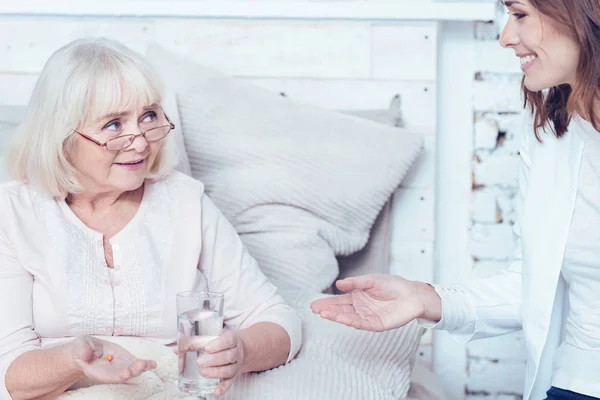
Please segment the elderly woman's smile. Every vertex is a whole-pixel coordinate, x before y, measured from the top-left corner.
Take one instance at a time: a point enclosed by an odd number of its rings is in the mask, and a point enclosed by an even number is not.
[[[124,167],[127,169],[132,170],[139,170],[142,166],[143,162],[144,164],[145,159],[139,159],[139,160],[128,162],[116,162],[113,164],[118,165]]]

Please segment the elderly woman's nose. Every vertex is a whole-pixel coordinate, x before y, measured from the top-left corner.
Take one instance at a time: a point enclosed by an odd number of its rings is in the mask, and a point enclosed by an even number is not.
[[[147,141],[143,135],[140,135],[135,137],[133,143],[128,147],[134,149],[138,152],[143,152],[148,147],[148,143]]]

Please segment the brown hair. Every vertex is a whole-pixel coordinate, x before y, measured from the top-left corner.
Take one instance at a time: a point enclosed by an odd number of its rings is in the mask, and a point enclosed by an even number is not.
[[[549,17],[561,25],[568,28],[570,34],[578,44],[580,49],[580,57],[577,70],[576,83],[573,88],[567,84],[560,85],[543,92],[537,92],[529,91],[524,85],[524,78],[521,85],[524,96],[524,105],[529,107],[534,117],[534,127],[536,138],[541,141],[539,131],[549,127],[556,137],[561,137],[566,133],[572,114],[576,113],[590,120],[596,130],[600,130],[600,123],[594,114],[594,108],[600,87],[600,2],[596,0],[530,0],[531,4],[541,13]]]

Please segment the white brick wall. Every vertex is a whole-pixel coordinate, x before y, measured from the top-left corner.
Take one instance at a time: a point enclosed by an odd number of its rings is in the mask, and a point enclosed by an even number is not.
[[[522,107],[520,95],[520,84],[521,74],[513,51],[500,48],[497,41],[498,28],[492,24],[478,24],[475,31],[476,71],[474,79],[474,124],[473,185],[471,209],[470,250],[474,261],[473,278],[492,276],[505,268],[510,260],[515,245],[512,235],[512,226],[515,220],[514,200],[517,188],[519,117]],[[466,346],[468,378],[465,387],[466,398],[470,400],[513,400],[522,398],[525,369],[525,351],[522,335],[518,333],[496,338],[476,341]]]

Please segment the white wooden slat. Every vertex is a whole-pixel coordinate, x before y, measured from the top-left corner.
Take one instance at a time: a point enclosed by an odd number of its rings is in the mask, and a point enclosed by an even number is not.
[[[433,346],[430,341],[429,343],[423,343],[419,346],[416,357],[419,363],[430,369],[432,368],[433,362]]]
[[[216,67],[229,74],[241,76],[300,77],[329,78],[368,78],[370,74],[371,26],[367,23],[349,23],[256,21],[206,21],[196,19],[176,20],[171,19],[156,21],[156,39],[163,46],[208,66]]]
[[[332,109],[345,110],[388,109],[393,98],[397,93],[402,97],[402,103],[401,107],[407,130],[431,133],[435,131],[436,99],[434,82],[428,81],[387,81],[365,80],[328,80],[306,79],[271,79],[249,78],[248,81],[271,90],[282,93],[294,100]]]
[[[401,231],[403,227],[395,225],[390,244],[390,273],[394,275],[398,275],[410,280],[424,281],[429,282],[433,282],[433,241],[412,241],[404,237]]]
[[[495,19],[495,5],[482,3],[460,1],[437,3],[425,0],[399,1],[333,1],[227,1],[221,0],[203,1],[191,0],[183,1],[179,0],[143,1],[104,0],[100,2],[89,0],[21,0],[0,2],[0,15],[21,15],[26,14],[86,16],[164,16],[216,18],[295,19],[389,20],[426,20],[489,21]]]
[[[392,243],[401,243],[404,241],[415,241],[432,242],[434,238],[434,194],[433,189],[401,189],[397,190],[393,197],[393,206],[394,210],[392,224]]]
[[[138,51],[142,51],[149,42],[156,41],[168,48],[206,65],[218,68],[233,75],[247,76],[334,78],[377,78],[411,80],[435,80],[435,24],[405,24],[394,26],[373,26],[368,23],[350,23],[255,21],[213,21],[194,19],[177,20],[171,19],[152,20],[134,19],[86,19],[23,17],[4,18],[0,26],[0,72],[39,72],[47,59],[57,49],[72,40],[87,36],[105,36],[119,40]],[[18,31],[19,35],[11,34]]]
[[[423,335],[421,339],[420,345],[423,346],[431,346],[433,343],[433,338],[432,331],[428,329]]]
[[[373,25],[372,53],[373,79],[402,79],[435,80],[436,76],[437,23],[424,23],[422,24],[380,25]]]
[[[411,188],[432,189],[435,185],[435,178],[436,152],[435,148],[436,144],[435,136],[431,134],[424,137],[424,146],[423,150],[411,167],[401,184],[401,187],[406,188]]]
[[[33,73],[39,73],[50,55],[64,45],[76,39],[88,36],[103,36],[118,40],[137,51],[143,52],[150,39],[154,37],[152,21],[138,20],[109,20],[87,19],[57,18],[37,18],[16,17],[0,19],[0,72]]]
[[[0,74],[0,106],[7,105],[22,106],[27,104],[32,92],[37,79],[37,75],[17,74]]]
[[[373,81],[327,80],[292,80],[245,78],[239,78],[269,89],[283,93],[294,100],[332,109],[345,110],[387,109],[392,98],[398,93],[405,99],[402,106],[403,117],[407,125],[407,129],[431,134],[435,129],[435,101],[434,86],[428,83]],[[0,74],[0,105],[26,105],[28,101],[38,76],[34,74]],[[430,161],[434,148],[433,137],[425,140],[425,151],[415,163],[424,167],[421,169],[416,168],[410,170],[402,185],[409,187],[428,187],[427,183],[433,173]],[[427,92],[422,89],[429,88]]]

